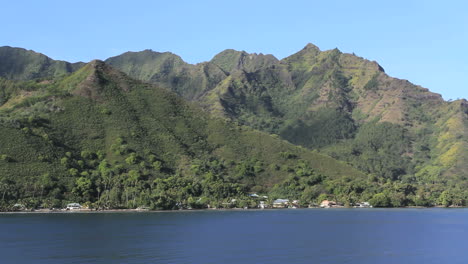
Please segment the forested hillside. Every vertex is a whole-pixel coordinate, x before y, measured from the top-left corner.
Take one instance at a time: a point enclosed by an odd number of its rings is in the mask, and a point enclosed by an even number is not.
[[[127,53],[108,59],[106,62],[142,80],[159,84],[178,93],[186,98],[197,102],[214,114],[266,132],[276,134],[295,144],[320,151],[338,159],[345,161],[362,171],[382,180],[399,181],[418,184],[434,184],[440,187],[464,188],[468,167],[467,101],[463,99],[451,102],[444,101],[441,96],[407,81],[389,77],[380,65],[352,54],[341,53],[338,49],[323,51],[309,43],[303,50],[279,61],[271,55],[251,54],[241,51],[227,50],[215,56],[211,61],[194,65],[184,63],[177,55],[167,54],[163,59],[146,57],[145,66],[158,63],[164,68],[147,67],[146,77],[134,74],[141,70],[141,64],[131,59],[140,53]],[[205,82],[195,82],[199,77]],[[170,63],[177,58],[178,64]],[[132,67],[132,71],[127,71],[127,67]]]
[[[3,80],[0,84],[4,97],[0,110],[1,151],[0,170],[0,192],[4,209],[17,201],[32,206],[59,207],[68,202],[75,201],[108,208],[134,208],[141,206],[166,209],[192,207],[218,206],[235,198],[248,205],[248,192],[268,193],[275,184],[280,183],[295,173],[320,179],[319,183],[331,182],[344,177],[358,181],[366,180],[365,175],[354,169],[329,157],[300,148],[278,138],[228,121],[213,117],[169,91],[131,79],[101,62],[93,61],[73,74],[62,78],[43,81],[18,82]],[[332,192],[321,185],[322,191],[309,195],[309,201],[315,200],[320,194]]]
[[[299,199],[304,204],[316,203],[327,198],[347,204],[370,200],[375,206],[438,205],[466,205],[468,197],[466,177],[468,173],[467,147],[468,105],[467,100],[444,101],[440,96],[407,81],[389,77],[377,63],[337,50],[321,51],[310,43],[301,51],[280,61],[271,55],[251,54],[241,51],[227,50],[215,56],[211,61],[192,65],[171,53],[160,53],[149,50],[125,53],[102,62],[94,61],[86,65],[55,61],[41,54],[16,48],[2,47],[0,65],[0,183],[1,207],[6,210],[18,201],[29,206],[59,207],[68,202],[80,202],[103,208],[135,208],[141,206],[164,209],[217,207],[254,206],[255,202],[246,195],[253,192],[266,194],[271,198]]]

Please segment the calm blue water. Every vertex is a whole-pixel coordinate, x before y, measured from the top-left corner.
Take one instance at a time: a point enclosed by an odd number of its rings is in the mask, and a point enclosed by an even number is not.
[[[468,209],[290,209],[286,210],[243,211],[204,211],[149,213],[105,213],[91,214],[81,213],[59,214],[0,214],[0,263],[195,263],[360,263],[468,263]]]

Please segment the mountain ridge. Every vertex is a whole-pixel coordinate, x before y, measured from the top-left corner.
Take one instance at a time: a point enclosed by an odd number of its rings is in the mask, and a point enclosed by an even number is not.
[[[94,61],[68,75],[55,75],[46,71],[42,78],[18,84],[9,80],[0,79],[4,87],[0,108],[10,113],[41,100],[48,97],[46,92],[67,95],[71,94],[73,99],[86,98],[94,102],[89,109],[97,109],[95,105],[108,105],[118,99],[121,103],[99,110],[110,120],[114,118],[113,112],[126,119],[127,128],[114,125],[120,131],[129,130],[154,131],[139,120],[143,112],[142,105],[149,109],[153,105],[139,93],[168,90],[203,108],[205,113],[230,123],[255,129],[325,155],[330,156],[352,166],[367,175],[366,190],[380,190],[388,206],[446,204],[439,201],[443,195],[449,195],[451,204],[462,204],[468,199],[462,190],[467,186],[468,114],[466,99],[447,102],[440,95],[406,81],[388,76],[379,64],[335,49],[322,51],[311,43],[301,50],[281,60],[262,54],[249,54],[242,51],[226,50],[215,55],[211,61],[195,64],[186,63],[178,56],[168,52],[160,53],[149,50],[138,52],[129,52],[107,59],[105,63]],[[309,188],[297,182],[302,176],[265,185],[266,178],[260,173],[256,177],[261,184],[253,189],[269,188],[272,192],[286,196],[291,184],[305,189]],[[400,184],[409,184],[416,189],[401,196]],[[347,178],[353,186],[358,180],[348,179],[342,171],[336,182],[341,186]],[[190,171],[187,166],[174,169],[177,163],[173,156],[170,171]],[[236,157],[231,150],[219,149],[223,156]],[[190,150],[195,142],[189,141],[179,146],[183,149]],[[90,142],[94,141],[93,137],[83,132],[80,136]],[[331,163],[323,165],[317,162],[313,165],[328,170]],[[113,144],[110,138],[101,148],[107,148]],[[92,135],[101,133],[99,129],[90,129]],[[226,139],[227,130],[216,137]],[[314,195],[332,191],[314,190]],[[50,106],[50,109],[62,109],[62,106]],[[161,152],[170,154],[172,150],[168,148]],[[89,115],[95,116],[98,110],[92,110]],[[150,118],[144,118],[149,124],[155,121]],[[262,152],[257,152],[252,156],[263,156]],[[139,91],[131,87],[146,87]],[[140,137],[145,138],[149,132],[144,132]],[[115,156],[112,152],[106,151],[111,158]],[[190,120],[200,120],[193,117],[186,117]],[[371,194],[366,194],[367,199],[372,198]],[[297,189],[296,196],[303,192]],[[98,123],[94,123],[96,127],[103,127]],[[184,158],[191,161],[190,155]]]
[[[50,77],[64,75],[75,71],[83,66],[83,62],[70,63],[65,61],[54,60],[41,53],[26,49],[7,46],[0,47],[0,77],[15,80],[27,80],[46,77]]]
[[[181,207],[205,207],[209,204],[218,206],[236,197],[245,201],[247,191],[267,192],[288,178],[291,173],[300,169],[301,175],[334,181],[346,176],[357,181],[365,180],[365,175],[349,166],[332,158],[293,145],[276,137],[211,116],[193,103],[186,101],[172,92],[131,78],[101,61],[91,62],[72,74],[47,82],[17,82],[5,104],[0,107],[0,133],[5,136],[0,140],[0,186],[4,192],[0,207],[4,210],[18,201],[30,207],[44,206],[59,207],[70,201],[86,202],[97,207],[111,208],[147,206],[163,209],[175,209]],[[10,88],[2,84],[0,88]]]
[[[242,68],[243,64],[239,62],[239,56],[247,53],[240,51],[226,50],[215,55],[213,59],[201,65],[214,64],[219,67],[217,60],[231,62],[231,66],[221,66],[225,75],[219,74],[211,86],[196,85],[199,92],[191,96],[186,96],[187,90],[194,92],[189,86],[180,87],[178,83],[170,81],[179,77],[176,72],[169,80],[162,80],[157,78],[140,80],[157,83],[165,81],[165,87],[176,92],[187,99],[195,101],[217,115],[222,116],[270,133],[278,134],[293,143],[314,148],[323,148],[331,143],[351,139],[361,125],[376,120],[380,122],[388,122],[410,131],[406,136],[414,137],[423,126],[429,126],[429,116],[437,116],[435,109],[446,109],[445,105],[453,103],[444,100],[440,95],[420,86],[411,84],[409,81],[390,77],[377,62],[364,59],[348,53],[343,53],[337,49],[322,51],[311,43],[301,50],[281,60]],[[340,124],[331,124],[326,120],[341,120],[342,127],[334,131],[316,130],[320,127],[335,126]],[[435,152],[446,153],[440,144],[432,143]],[[307,134],[319,138],[328,133],[330,137],[317,140],[307,138]],[[210,80],[210,72],[204,72],[203,78]],[[106,61],[117,68],[122,68],[112,61]],[[196,67],[201,64],[192,65],[186,64],[185,67]],[[408,150],[410,157],[415,150]],[[192,81],[186,79],[184,85]],[[231,75],[230,69],[236,69]]]

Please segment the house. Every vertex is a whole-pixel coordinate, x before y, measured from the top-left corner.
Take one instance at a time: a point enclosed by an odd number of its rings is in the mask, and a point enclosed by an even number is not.
[[[271,208],[271,206],[265,201],[260,201],[258,205],[258,208],[262,209]]]
[[[254,198],[258,198],[260,196],[258,194],[254,193],[253,194],[249,194],[250,197]]]
[[[360,203],[355,203],[357,204],[353,207],[358,208],[372,208],[372,207],[369,202],[364,202]]]
[[[69,203],[71,204],[67,204],[66,210],[75,210],[80,209],[83,207],[80,204],[76,203]]]
[[[138,206],[140,207],[136,208],[136,210],[141,211],[149,211],[150,209],[150,207],[146,206]]]
[[[273,208],[284,208],[288,206],[289,202],[289,200],[287,199],[276,199],[273,203]]]
[[[299,208],[300,206],[300,201],[298,200],[293,200],[292,203],[292,208]]]
[[[16,211],[22,211],[26,209],[25,205],[17,203],[13,206],[13,210]]]
[[[323,200],[320,205],[321,208],[329,208],[335,206],[336,206],[336,202],[335,201]]]
[[[257,206],[261,209],[265,209],[266,205],[265,207],[265,202],[264,201],[260,201],[259,205]]]

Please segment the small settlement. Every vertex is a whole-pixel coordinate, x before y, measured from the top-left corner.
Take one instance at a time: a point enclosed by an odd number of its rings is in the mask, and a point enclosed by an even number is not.
[[[343,203],[338,202],[329,200],[323,200],[318,206],[317,204],[301,205],[299,200],[294,200],[290,201],[289,199],[277,199],[273,201],[271,205],[266,202],[264,198],[269,198],[265,196],[260,196],[256,194],[249,194],[250,197],[259,199],[258,208],[262,209],[269,208],[292,208],[292,209],[304,207],[311,208],[341,208],[345,207]],[[369,204],[369,202],[362,202],[351,205],[354,208],[372,208],[372,205]]]
[[[253,208],[266,209],[270,208],[279,209],[288,208],[292,209],[301,208],[341,208],[345,207],[343,203],[325,199],[319,204],[301,204],[299,200],[281,199],[269,200],[267,196],[252,193],[247,196],[251,199],[249,203],[244,203],[239,207],[240,204],[237,199],[231,199],[230,201],[222,203],[220,207],[212,207],[208,204],[208,209],[228,208],[240,208],[244,209]],[[93,209],[78,203],[68,203],[64,209],[56,209],[55,208],[49,209],[40,208],[36,209],[27,209],[25,205],[17,203],[13,206],[12,211],[86,211],[99,210],[97,209]],[[369,202],[358,202],[347,207],[360,208],[372,208]],[[149,211],[151,207],[141,206],[137,208],[128,210],[141,211]],[[187,209],[193,209],[189,207],[185,208],[178,205],[180,210]]]

